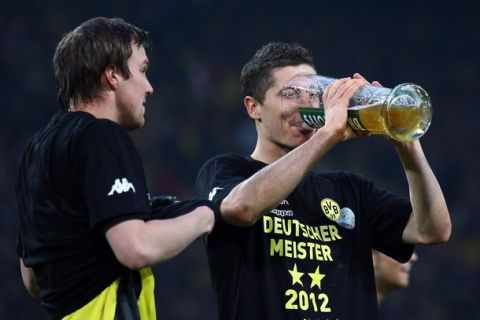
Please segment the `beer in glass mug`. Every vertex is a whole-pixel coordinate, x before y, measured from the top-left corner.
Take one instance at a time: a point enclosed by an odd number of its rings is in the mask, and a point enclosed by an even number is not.
[[[418,85],[410,83],[396,85],[393,89],[368,85],[363,86],[351,99],[348,109],[348,125],[355,130],[368,131],[374,134],[386,135],[398,141],[410,141],[418,139],[425,134],[431,124],[432,110],[430,98],[426,91]],[[289,80],[285,85],[282,91],[282,109],[287,110],[298,110],[303,122],[310,127],[317,129],[325,125],[325,115],[322,98],[323,93],[327,85],[337,80],[336,79],[315,74],[300,74]]]

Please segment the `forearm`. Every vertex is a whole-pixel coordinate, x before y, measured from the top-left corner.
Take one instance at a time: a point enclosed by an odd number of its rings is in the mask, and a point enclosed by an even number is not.
[[[132,220],[121,223],[109,229],[106,235],[109,242],[118,260],[123,264],[132,269],[138,269],[165,261],[175,256],[183,250],[194,241],[201,236],[210,233],[214,224],[214,216],[212,210],[205,205],[194,210],[190,213],[172,219],[152,220],[146,222],[139,220]]]
[[[253,224],[264,214],[276,206],[289,195],[318,160],[332,147],[338,142],[338,138],[330,131],[320,129],[312,138],[261,170],[235,187],[223,201],[221,205],[221,210],[223,219],[232,224],[240,226],[248,226]]]
[[[404,168],[409,187],[409,193],[413,211],[412,216],[404,231],[403,236],[404,241],[410,243],[440,243],[445,242],[449,239],[451,231],[451,225],[449,213],[443,193],[439,184],[424,154],[419,141],[404,143],[397,143],[396,147]]]
[[[213,212],[207,207],[199,207],[191,213],[173,219],[161,220],[151,220],[146,223],[146,229],[144,235],[144,242],[150,245],[149,259],[144,263],[147,265],[153,265],[170,259],[182,251],[190,244],[201,236],[210,233],[213,227],[214,221]]]

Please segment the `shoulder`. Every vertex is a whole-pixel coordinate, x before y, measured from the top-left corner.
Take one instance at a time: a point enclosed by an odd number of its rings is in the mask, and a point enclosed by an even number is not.
[[[27,150],[45,150],[47,153],[52,147],[57,151],[61,152],[75,147],[92,122],[96,119],[93,115],[82,112],[75,112],[59,111],[51,117],[48,123],[34,134],[29,140],[27,144]]]
[[[208,160],[200,169],[197,175],[197,183],[203,184],[206,181],[216,180],[214,181],[237,179],[238,177],[245,178],[251,175],[256,171],[258,171],[257,165],[253,159],[248,156],[244,156],[235,154],[220,154]]]
[[[102,155],[110,154],[116,156],[125,154],[126,156],[136,153],[136,149],[126,130],[122,128],[119,124],[107,119],[99,119],[86,112],[77,111],[75,112],[68,112],[62,115],[63,119],[59,120],[63,124],[58,141],[65,141],[64,146],[65,150],[71,159],[85,159],[85,157],[98,157]]]
[[[252,159],[247,156],[231,153],[222,153],[224,154],[219,154],[209,159],[206,163],[218,161],[242,161],[246,162]]]
[[[235,165],[242,164],[242,163],[247,165],[253,161],[252,159],[246,156],[239,155],[237,154],[226,153],[224,154],[220,154],[215,156],[211,158],[205,162],[200,170],[201,171],[202,171],[213,166],[224,165]]]
[[[125,129],[118,124],[110,120],[106,119],[101,119],[93,118],[85,124],[84,128],[79,133],[79,137],[84,145],[89,146],[115,145],[124,146],[129,146],[133,144]]]
[[[53,116],[48,124],[44,129],[37,133],[37,136],[60,135],[60,138],[65,139],[75,139],[90,138],[97,141],[113,136],[128,137],[125,130],[119,124],[107,119],[98,119],[91,114],[86,112],[78,111],[72,112],[60,111]]]
[[[118,124],[110,120],[106,119],[100,119],[94,118],[86,124],[85,128],[90,134],[101,133],[107,135],[123,136],[127,137],[128,136],[125,130]],[[100,136],[97,138],[101,138]]]

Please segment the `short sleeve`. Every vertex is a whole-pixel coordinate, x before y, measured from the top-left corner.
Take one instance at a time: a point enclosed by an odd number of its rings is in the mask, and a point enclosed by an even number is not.
[[[415,246],[404,243],[402,238],[403,232],[413,211],[409,200],[404,197],[395,194],[387,190],[375,186],[373,182],[358,175],[355,175],[360,182],[361,186],[364,211],[367,215],[370,232],[370,236],[373,248],[401,262],[409,261]]]
[[[190,213],[199,207],[204,206],[212,207],[212,203],[207,200],[202,200],[193,199],[187,200],[180,201],[176,203],[164,206],[159,207],[152,209],[152,219],[169,219],[174,218],[185,215]]]
[[[246,179],[250,176],[250,172],[247,161],[242,156],[228,155],[221,155],[207,161],[200,170],[197,176],[196,187],[196,197],[202,199],[206,199],[217,202],[223,200],[230,192],[234,187]]]
[[[89,213],[90,224],[91,228],[108,225],[109,221],[119,222],[123,220],[132,218],[147,219],[151,216],[143,168],[139,155],[127,134],[120,126],[113,122],[106,120],[99,120],[89,126],[82,137],[80,154],[82,162],[81,167],[83,180],[81,181]]]

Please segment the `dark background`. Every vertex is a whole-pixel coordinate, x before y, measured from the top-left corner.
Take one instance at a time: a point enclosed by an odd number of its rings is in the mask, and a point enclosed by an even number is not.
[[[29,297],[22,284],[15,249],[17,216],[13,190],[18,161],[26,141],[58,108],[51,64],[54,49],[61,36],[89,18],[96,16],[119,17],[150,31],[155,47],[149,55],[152,66],[148,74],[156,93],[147,101],[146,126],[132,135],[144,162],[150,191],[155,194],[175,194],[187,199],[193,196],[196,173],[204,161],[220,152],[251,153],[256,139],[254,128],[246,114],[239,91],[239,74],[243,65],[262,44],[271,41],[297,41],[313,51],[319,74],[341,77],[360,72],[369,80],[379,80],[386,88],[405,82],[414,82],[425,88],[432,98],[434,113],[432,125],[422,140],[422,145],[443,188],[450,209],[454,232],[448,245],[417,248],[419,260],[412,270],[412,286],[390,295],[385,306],[391,319],[480,319],[478,292],[480,288],[480,212],[478,135],[480,80],[480,11],[476,1],[437,2],[433,1],[387,2],[297,1],[242,1],[230,2],[217,0],[117,1],[0,1],[0,168],[0,319],[47,319],[38,302]],[[206,260],[201,241],[197,241],[178,257],[155,268],[158,311],[158,319],[213,319],[212,297]],[[364,140],[350,141],[336,147],[318,165],[318,169],[340,168],[354,170],[369,176],[378,184],[404,195],[408,194],[406,181],[392,145],[378,136]]]

